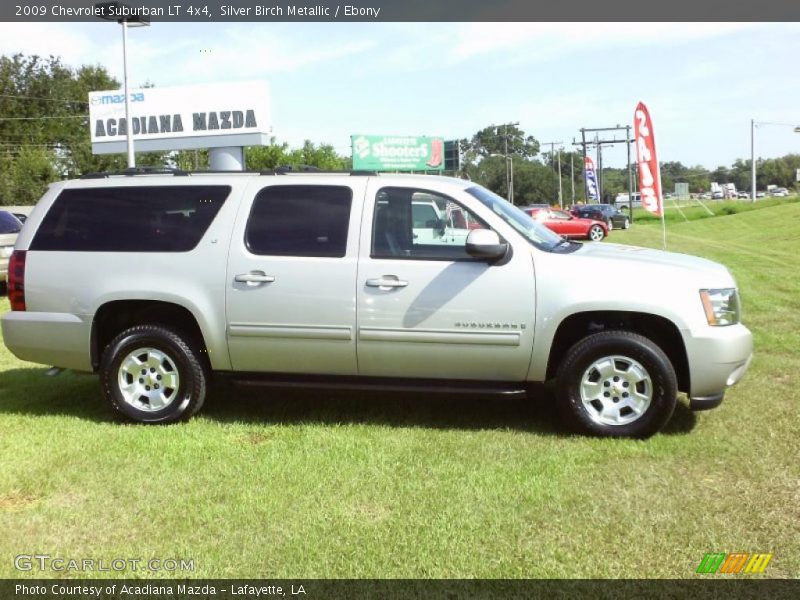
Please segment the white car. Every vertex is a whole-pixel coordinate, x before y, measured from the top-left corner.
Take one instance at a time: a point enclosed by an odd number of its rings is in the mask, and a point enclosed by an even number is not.
[[[615,437],[647,437],[659,431],[673,415],[679,390],[688,394],[690,408],[701,411],[721,404],[726,389],[744,376],[752,355],[752,335],[740,321],[740,302],[735,280],[725,266],[697,257],[605,243],[584,244],[563,239],[502,198],[467,180],[435,176],[350,173],[202,173],[148,174],[137,171],[51,184],[22,229],[10,260],[9,298],[11,310],[2,316],[3,342],[22,360],[99,374],[103,396],[118,415],[144,424],[189,420],[202,406],[212,373],[255,385],[328,385],[450,392],[524,394],[546,381],[554,383],[555,401],[566,422],[580,433]],[[625,285],[606,285],[597,278],[610,270],[625,274]],[[456,230],[447,238],[451,218]]]

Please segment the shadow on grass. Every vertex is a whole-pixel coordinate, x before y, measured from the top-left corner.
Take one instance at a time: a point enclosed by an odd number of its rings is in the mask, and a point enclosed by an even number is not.
[[[546,386],[537,386],[530,398],[418,393],[254,388],[244,388],[220,379],[213,384],[200,414],[207,419],[223,422],[296,425],[308,423],[319,424],[361,424],[397,427],[415,427],[464,430],[486,430],[509,429],[545,435],[565,436],[569,434],[558,418],[551,392]],[[116,419],[103,400],[96,376],[77,374],[66,372],[56,377],[45,376],[46,368],[10,369],[0,374],[0,414],[46,415],[61,415],[98,422],[112,422]],[[689,433],[696,425],[696,417],[685,404],[679,402],[672,418],[662,432],[669,435],[679,435]]]

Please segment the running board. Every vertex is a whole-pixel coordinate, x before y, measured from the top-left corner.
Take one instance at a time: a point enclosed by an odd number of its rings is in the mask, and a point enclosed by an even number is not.
[[[270,375],[266,376],[259,375],[243,377],[239,374],[231,374],[230,379],[233,384],[248,387],[288,388],[293,389],[316,389],[362,391],[374,391],[471,395],[485,395],[511,397],[527,395],[525,387],[518,383],[486,382],[463,380],[410,380],[383,378],[319,377],[299,377]]]

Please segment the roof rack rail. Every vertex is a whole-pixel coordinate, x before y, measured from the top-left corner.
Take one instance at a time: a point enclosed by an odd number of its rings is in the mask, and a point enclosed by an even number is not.
[[[187,176],[191,172],[179,169],[162,167],[133,167],[118,171],[97,172],[87,173],[81,176],[81,179],[88,179],[107,178],[111,176],[130,176],[141,175],[164,174],[168,174],[176,176]]]
[[[379,172],[366,170],[323,170],[313,166],[302,165],[295,168],[291,165],[282,165],[273,169],[237,171],[227,170],[186,170],[174,168],[158,167],[137,167],[116,171],[92,172],[81,175],[80,179],[100,179],[115,176],[160,175],[187,176],[195,174],[251,174],[266,176],[275,176],[293,173],[336,174],[348,174],[352,176],[377,176]]]
[[[339,170],[333,169],[329,170],[321,169],[315,166],[305,165],[294,166],[290,165],[282,165],[275,168],[276,174],[284,174],[296,172],[299,173],[337,174],[344,174],[346,173],[352,176],[377,176],[379,172],[368,170]]]

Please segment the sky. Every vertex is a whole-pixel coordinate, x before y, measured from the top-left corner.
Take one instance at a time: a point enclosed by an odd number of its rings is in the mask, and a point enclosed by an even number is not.
[[[154,22],[150,27],[129,30],[129,73],[132,86],[148,83],[163,86],[264,79],[271,88],[273,135],[295,147],[305,139],[332,144],[340,154],[350,155],[350,134],[432,135],[452,139],[468,137],[487,125],[514,122],[542,142],[559,141],[569,150],[580,129],[630,124],[637,101],[645,101],[653,118],[659,159],[714,168],[750,156],[750,119],[763,123],[756,130],[756,155],[767,158],[800,151],[800,81],[797,58],[800,54],[800,23],[224,23],[202,24]],[[121,29],[111,22],[91,23],[0,23],[0,54],[22,53],[59,56],[68,65],[101,64],[122,81]],[[605,166],[624,166],[626,158],[623,144],[603,152]]]

